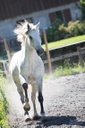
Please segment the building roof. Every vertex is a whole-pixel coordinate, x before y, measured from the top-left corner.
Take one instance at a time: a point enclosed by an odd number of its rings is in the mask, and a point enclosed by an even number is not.
[[[54,7],[55,7],[67,4],[74,2],[80,1],[78,0],[0,0],[0,20],[2,20],[15,17],[18,16],[26,14],[31,14],[29,13],[36,12],[41,10],[48,9]]]

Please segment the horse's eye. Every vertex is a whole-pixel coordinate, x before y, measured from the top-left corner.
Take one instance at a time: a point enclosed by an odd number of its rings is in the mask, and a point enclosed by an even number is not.
[[[26,31],[26,34],[28,34],[28,31]]]
[[[29,37],[32,41],[32,36],[30,36]]]

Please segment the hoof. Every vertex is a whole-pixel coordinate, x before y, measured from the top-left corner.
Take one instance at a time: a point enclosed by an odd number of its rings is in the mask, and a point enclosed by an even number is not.
[[[27,102],[23,107],[25,111],[29,111],[30,110],[30,106]]]
[[[46,119],[45,113],[41,113],[41,120],[43,121],[47,120]]]
[[[42,118],[45,117],[45,113],[41,113],[41,116]]]
[[[27,118],[26,117],[25,122],[31,121],[32,119],[31,118]]]
[[[41,118],[41,116],[37,115],[36,114],[33,118],[33,120],[40,120]]]
[[[28,116],[30,115],[25,115],[24,118],[25,118],[25,122],[31,121],[32,119]]]

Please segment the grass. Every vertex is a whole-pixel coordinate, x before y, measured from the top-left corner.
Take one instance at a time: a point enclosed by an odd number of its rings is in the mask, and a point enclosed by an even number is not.
[[[64,46],[76,43],[81,41],[85,41],[85,35],[80,35],[82,36],[78,36],[70,38],[57,41],[48,43],[48,46],[49,50],[54,48],[58,48]],[[45,50],[45,44],[41,46],[44,48]]]
[[[6,81],[5,82],[5,78],[0,75],[0,128],[9,128],[8,122],[7,119],[7,101],[5,96],[1,88],[2,85],[3,87],[3,85]]]
[[[63,76],[75,74],[83,72],[85,72],[85,66],[83,69],[80,65],[76,65],[73,67],[68,67],[70,68],[59,66],[61,67],[56,68],[56,70],[54,72],[54,76]]]
[[[45,74],[44,78],[46,79],[49,78],[50,79],[62,76],[71,75],[80,73],[85,72],[85,64],[84,62],[84,67],[81,66],[80,63],[76,64],[74,64],[71,66],[68,60],[65,60],[64,64],[59,66],[49,75]]]

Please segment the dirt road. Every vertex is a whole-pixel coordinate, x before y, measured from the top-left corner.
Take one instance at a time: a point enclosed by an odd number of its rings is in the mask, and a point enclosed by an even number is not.
[[[11,127],[12,126],[14,126],[14,128],[85,128],[85,73],[80,73],[82,74],[70,75],[72,76],[61,77],[54,79],[48,80],[44,80],[43,91],[44,99],[44,103],[46,115],[46,120],[44,121],[33,121],[25,122],[24,119],[23,111],[21,103],[19,99],[19,96],[16,90],[16,88],[14,84],[13,84],[11,80],[5,86],[4,90],[7,96],[9,103],[10,109],[9,118]],[[37,106],[38,112],[40,112],[38,100],[37,102]],[[30,107],[32,108],[30,113],[32,116],[32,109],[34,108]],[[31,92],[31,87],[30,90]],[[30,97],[30,94],[29,95]]]

